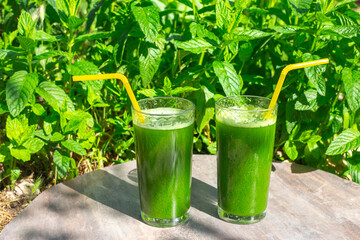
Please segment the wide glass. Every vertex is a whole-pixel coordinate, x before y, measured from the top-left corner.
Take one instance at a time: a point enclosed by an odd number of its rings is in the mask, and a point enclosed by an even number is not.
[[[150,225],[160,227],[166,227],[175,226],[185,222],[189,215],[191,186],[191,164],[193,144],[193,139],[195,107],[192,102],[184,99],[171,97],[159,97],[140,100],[139,103],[141,113],[132,108],[132,114],[136,140],[135,145],[141,209],[141,215],[144,222]]]
[[[218,214],[220,218],[226,221],[235,223],[246,224],[258,222],[265,217],[266,213],[272,160],[276,125],[277,106],[272,109],[267,109],[271,99],[254,96],[234,96],[219,99],[216,103],[216,125],[217,147],[217,169],[218,191]]]

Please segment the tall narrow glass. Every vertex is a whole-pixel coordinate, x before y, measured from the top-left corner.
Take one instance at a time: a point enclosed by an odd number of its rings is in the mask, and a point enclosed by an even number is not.
[[[166,227],[175,226],[185,222],[188,218],[190,205],[191,179],[191,164],[193,145],[193,138],[195,107],[192,102],[184,99],[171,97],[159,97],[140,100],[139,103],[141,113],[132,108],[132,114],[136,140],[135,145],[141,209],[141,215],[144,222],[150,225],[160,227]]]
[[[235,223],[246,224],[258,222],[265,217],[266,213],[269,186],[274,143],[277,112],[277,106],[272,109],[267,109],[271,99],[254,96],[234,96],[220,99],[216,102],[216,124],[217,146],[217,169],[218,191],[218,214],[220,218],[226,221]]]

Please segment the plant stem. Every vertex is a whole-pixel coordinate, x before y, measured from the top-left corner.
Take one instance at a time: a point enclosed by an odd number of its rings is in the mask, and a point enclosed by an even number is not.
[[[181,74],[181,58],[179,57],[181,57],[180,53],[181,55],[180,50],[176,51],[178,52],[178,56],[179,64],[178,62],[179,67],[179,71]]]
[[[343,118],[344,116],[343,125],[343,129],[345,130],[349,128],[350,116],[349,112],[346,110],[345,110],[343,114],[344,114]]]
[[[54,179],[54,185],[58,184],[57,183],[57,168],[55,165],[55,172],[54,176],[55,174]]]
[[[313,53],[315,49],[318,38],[318,37],[317,33],[316,36],[315,35],[314,40],[312,44],[310,52]]]
[[[206,52],[204,50],[201,54],[200,59],[198,64],[200,67],[203,63],[203,60]]]
[[[192,6],[194,17],[194,21],[197,22],[197,14],[196,9],[195,0],[192,0]]]
[[[71,57],[68,64],[71,65],[74,58],[72,50],[72,48],[74,44],[74,38],[73,33],[71,29],[69,29],[69,35],[70,33],[68,44],[68,52]],[[72,79],[70,76],[69,83],[68,91],[70,94],[70,92],[72,88]]]
[[[332,104],[331,105],[331,112],[334,112],[335,106],[338,101],[339,97],[340,94],[342,90],[342,86],[341,86],[338,91],[338,95],[337,93]]]
[[[69,35],[68,48],[68,52],[71,56],[71,59],[69,59],[69,64],[71,64],[73,58],[72,53],[72,48],[74,44],[74,40],[73,33],[71,29],[69,29],[69,33],[70,37]]]
[[[11,159],[10,169],[15,169],[16,165],[16,160],[13,156]]]
[[[317,43],[321,30],[320,32],[320,27],[322,23],[320,21],[320,23],[316,25],[316,31],[313,43],[312,44],[310,52],[313,53],[315,50],[316,52],[316,43]]]
[[[29,73],[32,73],[32,54],[30,53],[28,53],[27,58],[29,69]]]
[[[181,28],[184,29],[185,27],[185,20],[186,16],[187,6],[185,6],[182,19],[181,22]]]

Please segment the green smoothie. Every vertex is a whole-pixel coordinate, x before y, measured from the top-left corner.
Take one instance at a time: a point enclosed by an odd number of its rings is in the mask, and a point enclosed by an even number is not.
[[[191,120],[186,123],[169,123],[171,120],[165,121],[165,126],[159,121],[152,124],[141,124],[139,121],[134,124],[136,143],[136,155],[139,187],[141,208],[142,213],[146,214],[148,218],[163,219],[171,219],[180,217],[188,213],[190,206],[191,176],[191,163],[192,153],[194,124]],[[146,111],[149,113],[173,113],[181,110],[175,109],[159,108]]]
[[[224,114],[217,114],[216,119],[217,149],[218,185],[218,206],[229,215],[241,216],[245,217],[260,214],[266,211],[273,152],[276,122],[276,116],[264,121],[264,113],[258,114],[238,115],[232,113]],[[252,105],[249,109],[255,109]]]

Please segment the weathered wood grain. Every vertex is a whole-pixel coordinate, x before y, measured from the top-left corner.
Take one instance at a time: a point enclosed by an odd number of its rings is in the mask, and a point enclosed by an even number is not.
[[[143,223],[140,218],[138,192],[136,179],[135,162],[131,162],[106,168],[89,173],[53,187],[40,194],[25,210],[4,228],[0,235],[0,239],[151,239],[331,239],[360,239],[360,185],[340,178],[332,174],[300,165],[283,162],[273,163],[273,169],[271,177],[270,192],[267,215],[263,221],[252,225],[237,225],[224,222],[217,217],[216,162],[216,156],[196,155],[193,158],[193,175],[190,220],[182,226],[163,229],[151,227]]]

